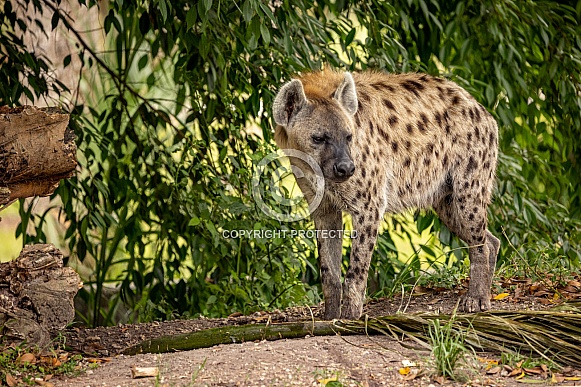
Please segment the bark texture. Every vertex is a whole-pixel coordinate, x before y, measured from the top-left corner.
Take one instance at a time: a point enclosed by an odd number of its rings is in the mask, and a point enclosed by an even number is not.
[[[0,264],[0,336],[4,336],[8,342],[20,342],[25,341],[29,344],[35,344],[41,346],[48,344],[55,333],[65,328],[73,319],[75,315],[73,299],[82,284],[78,275],[71,267],[63,267],[63,254],[52,245],[48,244],[27,245],[15,261]]]
[[[68,126],[69,118],[68,114],[63,114],[59,109],[49,108],[38,109],[34,107],[27,106],[16,108],[0,107],[0,210],[16,199],[34,196],[47,196],[53,193],[61,179],[72,176],[77,164],[75,138],[74,134]]]

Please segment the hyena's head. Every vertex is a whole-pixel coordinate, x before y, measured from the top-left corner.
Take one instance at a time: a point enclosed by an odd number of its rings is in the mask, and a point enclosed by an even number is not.
[[[328,95],[305,94],[304,86],[300,79],[295,79],[282,86],[274,101],[273,110],[274,120],[278,126],[275,135],[275,141],[281,149],[296,149],[309,155],[317,162],[323,173],[325,179],[335,182],[343,182],[353,175],[355,169],[350,150],[352,135],[354,128],[353,117],[357,110],[358,104],[355,86],[351,73],[345,73],[344,78],[337,88]],[[318,81],[325,82],[324,78]]]

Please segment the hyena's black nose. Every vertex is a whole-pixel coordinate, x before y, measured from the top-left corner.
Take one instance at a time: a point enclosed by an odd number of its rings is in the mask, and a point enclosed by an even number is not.
[[[353,174],[355,170],[355,166],[353,162],[349,160],[343,160],[345,161],[341,161],[334,165],[334,173],[337,178],[347,178],[353,175]]]

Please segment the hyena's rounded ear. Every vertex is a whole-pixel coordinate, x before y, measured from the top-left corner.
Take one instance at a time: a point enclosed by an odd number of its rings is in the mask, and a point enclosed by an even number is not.
[[[357,111],[358,105],[358,101],[357,97],[355,84],[352,75],[346,71],[344,80],[335,92],[334,99],[336,99],[350,115],[354,115]]]
[[[303,85],[300,80],[295,79],[283,85],[275,98],[273,105],[273,116],[277,125],[287,127],[293,115],[295,114],[303,107],[307,104],[307,99],[304,93]]]

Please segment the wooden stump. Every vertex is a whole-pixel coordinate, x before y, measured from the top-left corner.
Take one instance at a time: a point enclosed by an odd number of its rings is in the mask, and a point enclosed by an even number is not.
[[[56,332],[65,328],[73,319],[75,315],[73,299],[77,292],[82,286],[79,276],[71,267],[63,267],[63,254],[51,244],[38,244],[26,246],[17,259],[11,262],[0,264],[0,333],[9,342],[21,342],[25,340],[29,344],[35,344],[41,346],[47,345]]]
[[[53,193],[61,179],[72,176],[77,164],[75,138],[74,134],[68,126],[69,114],[63,114],[59,109],[49,108],[38,109],[34,107],[25,106],[17,108],[0,107],[0,209],[5,207],[16,199],[37,196],[47,196]]]
[[[52,245],[37,244],[25,247],[16,261],[0,264],[0,335],[8,342],[25,342],[42,346],[47,345],[56,332],[65,328],[73,319],[75,315],[73,299],[82,284],[78,275],[72,268],[63,267],[63,254]],[[17,199],[35,196],[47,196],[52,194],[62,179],[73,175],[77,166],[75,138],[74,134],[68,126],[69,116],[58,109],[25,106],[17,108],[0,107],[0,211]]]

